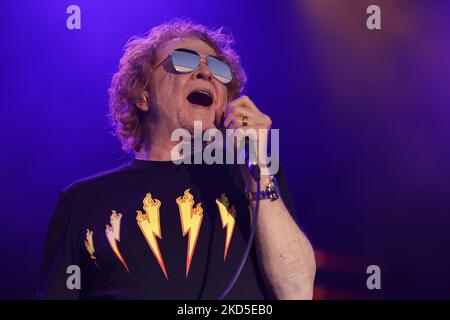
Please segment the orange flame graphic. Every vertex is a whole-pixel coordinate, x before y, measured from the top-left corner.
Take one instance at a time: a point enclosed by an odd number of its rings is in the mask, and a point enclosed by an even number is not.
[[[224,252],[224,262],[226,259],[230,242],[232,237],[235,225],[235,221],[236,211],[233,205],[230,209],[230,204],[228,199],[225,194],[222,194],[221,199],[216,199],[216,203],[218,207],[222,223],[222,227],[226,229],[226,236]]]
[[[181,221],[182,231],[183,236],[187,236],[185,235],[188,234],[187,258],[186,265],[186,278],[187,278],[189,271],[193,255],[196,245],[202,221],[203,217],[203,210],[199,202],[194,209],[194,198],[192,194],[191,195],[188,188],[182,197],[181,196],[176,199],[176,203],[178,204]]]
[[[121,254],[117,244],[117,242],[120,242],[120,227],[122,215],[121,213],[117,214],[116,211],[112,210],[112,213],[110,218],[110,222],[111,226],[110,225],[106,225],[106,231],[105,229],[106,236],[111,247],[113,251],[117,257],[123,265],[129,274],[129,270],[127,265]]]
[[[159,210],[161,203],[158,199],[152,199],[151,193],[147,193],[147,194],[143,201],[143,208],[146,213],[144,215],[141,211],[137,211],[137,215],[136,217],[137,223],[146,240],[148,245],[151,249],[161,268],[166,278],[168,278],[162,255],[160,251],[156,237],[162,239],[160,223],[160,214]]]

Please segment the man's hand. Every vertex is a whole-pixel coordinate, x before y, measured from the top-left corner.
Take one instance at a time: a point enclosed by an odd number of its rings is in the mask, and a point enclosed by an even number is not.
[[[269,116],[261,112],[248,96],[242,96],[230,102],[226,107],[223,114],[223,126],[227,129],[241,129],[245,132],[255,132],[256,134],[249,135],[250,140],[256,147],[257,152],[262,151],[267,152],[268,135],[272,122]],[[247,167],[243,166],[241,171],[247,188],[250,190],[256,191],[256,184],[249,172]],[[268,176],[261,176],[261,187],[263,188],[270,183]],[[262,164],[259,156],[257,153],[258,164],[261,168]],[[265,129],[265,135],[260,135],[260,129]],[[239,151],[241,146],[237,143],[236,147]]]

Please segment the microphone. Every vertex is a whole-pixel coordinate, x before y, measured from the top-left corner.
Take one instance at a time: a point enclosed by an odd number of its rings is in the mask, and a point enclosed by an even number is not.
[[[249,140],[251,139],[247,136],[243,139],[245,139],[245,151],[244,149],[245,155],[245,163],[247,166],[251,175],[255,181],[259,181],[260,179],[260,168],[257,163],[252,163],[250,160],[250,143],[254,144],[254,142]]]

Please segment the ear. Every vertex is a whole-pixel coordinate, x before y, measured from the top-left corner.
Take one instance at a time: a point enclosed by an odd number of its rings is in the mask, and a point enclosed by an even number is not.
[[[136,107],[137,107],[141,110],[145,112],[147,112],[149,109],[149,103],[148,105],[149,96],[148,92],[144,91],[140,100],[135,103]]]

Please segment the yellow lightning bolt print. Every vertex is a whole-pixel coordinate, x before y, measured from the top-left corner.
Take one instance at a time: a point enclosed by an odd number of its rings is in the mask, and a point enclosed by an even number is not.
[[[86,231],[86,238],[84,242],[86,248],[89,254],[91,259],[94,260],[95,266],[100,269],[100,267],[98,266],[96,258],[94,254],[95,252],[95,250],[93,242],[93,231],[92,231],[88,229]]]
[[[110,217],[110,224],[112,225],[106,225],[106,231],[105,229],[106,236],[110,245],[112,249],[115,254],[127,271],[129,274],[129,270],[127,265],[124,259],[121,254],[117,244],[117,242],[120,242],[120,227],[122,215],[123,214],[119,213],[117,215],[116,211],[112,210],[112,213]]]
[[[222,223],[222,227],[226,229],[226,235],[224,253],[224,262],[226,259],[230,242],[232,237],[235,225],[235,220],[236,212],[234,206],[230,207],[229,201],[225,194],[221,194],[221,199],[216,199],[216,203],[218,207],[220,216]]]
[[[94,256],[95,250],[93,242],[93,231],[92,231],[88,229],[86,231],[86,239],[84,243],[87,250],[90,255],[90,257],[91,259],[96,260],[96,257]]]
[[[162,270],[166,279],[168,279],[168,277],[162,256],[156,238],[162,239],[160,223],[160,214],[159,209],[162,203],[157,199],[152,199],[151,193],[147,193],[147,194],[143,201],[143,208],[145,212],[144,215],[141,211],[137,211],[137,215],[136,217],[137,223],[146,240],[149,247],[150,247]]]
[[[193,255],[196,245],[202,221],[203,217],[203,210],[199,202],[194,209],[194,198],[192,194],[191,195],[188,188],[182,197],[181,196],[176,199],[176,203],[178,204],[181,221],[182,231],[183,237],[188,234],[187,258],[186,265],[186,278],[187,278],[189,271]]]

